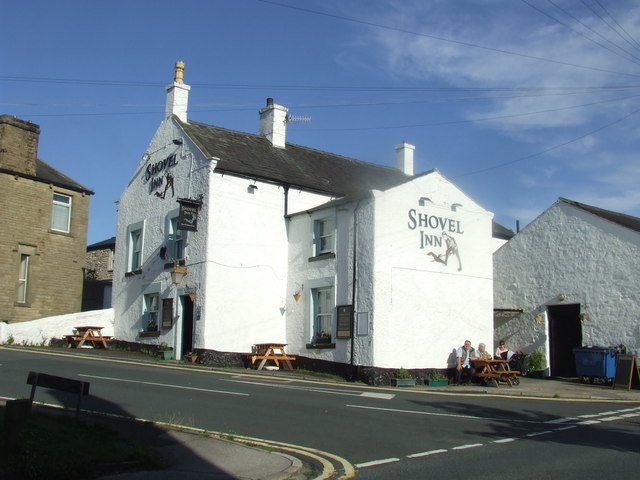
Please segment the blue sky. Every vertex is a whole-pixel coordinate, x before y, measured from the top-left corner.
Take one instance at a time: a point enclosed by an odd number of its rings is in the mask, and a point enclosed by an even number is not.
[[[290,123],[286,138],[290,142],[388,166],[395,165],[394,146],[404,140],[415,145],[416,173],[437,168],[482,206],[495,213],[495,220],[514,231],[518,219],[521,228],[561,197],[640,217],[639,173],[640,67],[640,4],[634,0],[211,0],[39,1],[3,3],[3,44],[0,50],[0,111],[41,125],[39,157],[92,190],[88,243],[94,243],[115,235],[116,203],[164,114],[165,86],[172,81],[175,60],[186,62],[185,83],[191,85],[189,119],[256,134],[259,110],[270,96],[295,116],[311,117],[311,122]]]

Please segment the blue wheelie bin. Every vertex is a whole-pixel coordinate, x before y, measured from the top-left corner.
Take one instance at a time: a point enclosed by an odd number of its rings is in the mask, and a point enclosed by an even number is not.
[[[576,373],[583,383],[586,379],[592,384],[596,378],[604,383],[611,382],[615,376],[617,350],[613,348],[593,347],[573,348],[576,364]]]

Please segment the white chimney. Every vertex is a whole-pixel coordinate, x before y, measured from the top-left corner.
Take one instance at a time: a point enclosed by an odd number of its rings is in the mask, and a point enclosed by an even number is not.
[[[176,61],[175,68],[174,82],[166,87],[167,92],[165,116],[167,118],[172,115],[176,115],[182,122],[187,123],[187,115],[189,91],[191,87],[183,83],[185,63],[181,61]]]
[[[404,141],[395,147],[396,153],[396,167],[404,173],[410,176],[414,175],[414,156],[415,146]]]
[[[288,109],[280,105],[274,104],[272,98],[267,98],[267,106],[259,111],[259,130],[258,134],[264,136],[276,147],[281,148],[285,148],[287,115]]]

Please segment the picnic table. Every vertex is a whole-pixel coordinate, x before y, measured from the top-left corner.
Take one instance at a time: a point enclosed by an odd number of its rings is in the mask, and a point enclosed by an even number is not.
[[[67,348],[81,348],[86,342],[90,343],[93,347],[99,348],[101,347],[108,348],[108,341],[113,337],[102,335],[101,331],[105,327],[97,326],[78,326],[74,328],[74,333],[70,335],[65,335],[67,342]]]
[[[285,348],[287,344],[283,343],[262,343],[254,345],[252,354],[248,354],[252,366],[259,360],[261,360],[256,370],[262,370],[268,361],[273,361],[279,368],[281,360],[285,367],[293,371],[293,367],[290,361],[295,361],[297,356],[285,353]]]
[[[491,381],[496,387],[499,387],[499,382],[504,381],[507,385],[511,387],[520,383],[517,375],[521,372],[508,369],[508,361],[501,359],[491,359],[493,360],[472,358],[471,360],[476,371],[475,376]]]

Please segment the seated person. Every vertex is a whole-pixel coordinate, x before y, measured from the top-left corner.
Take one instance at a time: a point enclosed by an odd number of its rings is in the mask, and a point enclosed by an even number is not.
[[[460,384],[463,373],[467,373],[469,380],[475,375],[475,371],[469,359],[477,357],[475,350],[471,345],[471,341],[466,340],[463,345],[456,350],[456,367],[455,384]]]
[[[484,360],[490,360],[493,358],[492,357],[486,349],[486,345],[483,343],[479,343],[476,353],[477,358]]]
[[[498,348],[496,350],[495,358],[498,359],[509,360],[511,356],[512,356],[514,352],[510,351],[507,347],[505,341],[506,340],[501,340],[500,339]]]

